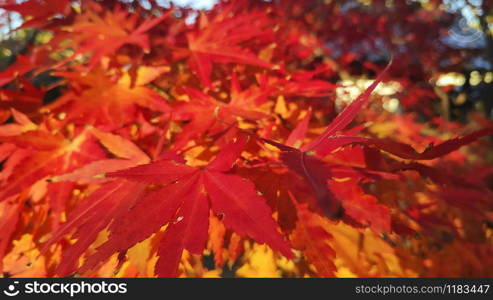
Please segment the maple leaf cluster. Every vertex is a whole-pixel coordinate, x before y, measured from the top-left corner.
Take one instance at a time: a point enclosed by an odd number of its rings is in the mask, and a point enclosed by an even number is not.
[[[5,276],[81,277],[214,277],[231,275],[244,277],[447,276],[492,276],[493,200],[490,143],[485,136],[493,135],[493,123],[476,114],[467,125],[434,118],[427,123],[418,123],[413,108],[428,101],[402,92],[400,96],[408,111],[398,115],[382,109],[382,97],[374,94],[381,82],[399,81],[406,91],[420,89],[412,81],[431,76],[424,71],[415,75],[395,44],[389,43],[389,54],[382,63],[364,59],[364,68],[376,75],[362,93],[343,106],[336,100],[341,78],[349,76],[351,63],[358,60],[352,46],[363,43],[368,51],[376,51],[382,42],[394,40],[389,24],[403,22],[395,16],[353,12],[332,1],[222,1],[209,11],[161,6],[151,1],[148,8],[136,2],[32,0],[26,2],[4,1],[1,8],[21,14],[25,21],[19,30],[33,28],[46,39],[31,46],[0,74],[0,269]],[[396,4],[407,21],[401,24],[424,33],[406,36],[412,50],[433,42],[440,32],[422,25],[443,20],[435,10],[416,13],[404,4]],[[438,50],[415,50],[424,70],[441,56]],[[35,84],[39,76],[50,76],[50,85]],[[59,96],[47,101],[47,95],[56,90]],[[334,48],[345,54],[334,60]]]

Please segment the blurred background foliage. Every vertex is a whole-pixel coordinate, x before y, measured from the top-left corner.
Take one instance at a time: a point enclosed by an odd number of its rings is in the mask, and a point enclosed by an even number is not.
[[[370,81],[365,79],[374,75],[371,64],[380,63],[393,55],[405,74],[394,74],[394,77],[402,77],[412,81],[412,86],[395,85],[385,92],[390,95],[384,102],[384,109],[393,113],[415,111],[426,121],[436,116],[441,116],[447,120],[466,122],[469,111],[479,111],[488,118],[493,119],[493,6],[491,1],[475,0],[350,0],[344,1],[314,0],[300,6],[299,16],[314,24],[319,20],[335,20],[313,28],[317,36],[325,37],[326,46],[331,49],[331,53],[315,54],[312,60],[332,59],[347,67],[342,67],[334,80],[348,87],[338,89],[338,101],[344,101],[344,95],[349,99],[368,85]],[[0,71],[4,69],[15,61],[17,54],[25,54],[30,46],[45,43],[53,37],[50,31],[30,28],[17,29],[23,22],[19,14],[2,10],[0,14]],[[150,11],[172,6],[190,22],[197,17],[197,11],[210,9],[217,1],[213,0],[190,1],[184,0],[175,1],[121,0],[123,4],[138,9]],[[35,86],[50,86],[58,79],[44,73],[34,79]],[[44,102],[52,102],[61,93],[48,90]],[[53,57],[61,59],[70,55],[70,49],[63,53],[53,53]],[[75,0],[72,5],[75,9],[78,4]],[[333,28],[326,28],[330,23]],[[335,13],[340,15],[336,20]],[[53,21],[58,20],[55,14]]]

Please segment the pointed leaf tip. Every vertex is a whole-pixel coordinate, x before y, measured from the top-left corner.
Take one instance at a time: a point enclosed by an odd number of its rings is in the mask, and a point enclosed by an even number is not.
[[[363,105],[367,102],[371,95],[373,91],[381,81],[384,75],[388,70],[392,64],[392,58],[385,68],[377,77],[371,85],[362,93],[348,106],[331,122],[327,128],[320,136],[304,147],[305,150],[314,150],[327,139],[327,137],[335,135],[338,131],[342,130],[357,116],[358,112],[362,109]]]
[[[241,153],[245,147],[248,142],[249,138],[243,135],[240,135],[235,142],[229,144],[224,147],[218,154],[214,160],[208,165],[207,169],[216,171],[225,172],[231,169],[236,160],[240,157]]]

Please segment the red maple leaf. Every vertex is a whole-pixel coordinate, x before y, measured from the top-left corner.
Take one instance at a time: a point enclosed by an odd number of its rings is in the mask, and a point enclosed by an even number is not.
[[[249,50],[240,46],[240,44],[265,34],[268,30],[266,26],[266,17],[264,13],[247,14],[236,16],[233,18],[227,17],[227,10],[210,21],[205,14],[201,14],[200,18],[200,26],[197,31],[192,31],[187,34],[188,49],[182,50],[181,56],[188,56],[188,64],[190,68],[199,78],[204,86],[211,87],[212,62],[229,63],[236,63],[252,65],[266,68],[270,68],[274,65],[259,58]]]
[[[207,131],[211,136],[232,126],[237,122],[236,118],[241,117],[245,119],[253,121],[270,116],[260,111],[258,107],[266,97],[266,93],[261,92],[255,85],[245,90],[241,90],[235,75],[233,74],[231,82],[231,92],[230,101],[227,103],[216,100],[215,98],[195,89],[187,88],[184,90],[191,99],[189,102],[180,105],[174,109],[173,115],[176,120],[185,120],[190,122],[184,126],[182,130],[174,144],[174,149],[180,149],[188,142],[193,139],[204,135]]]
[[[92,124],[99,124],[103,123],[116,124],[120,124],[130,119],[136,115],[136,111],[139,106],[161,112],[169,112],[171,109],[164,98],[160,96],[157,92],[146,85],[158,76],[168,70],[166,67],[156,67],[140,66],[137,71],[135,84],[132,87],[130,75],[126,72],[120,77],[108,78],[107,73],[108,71],[101,68],[94,68],[89,73],[83,74],[72,72],[59,72],[53,74],[65,77],[71,87],[70,91],[66,93],[56,101],[44,107],[43,110],[48,111],[62,111],[67,108],[70,120]]]
[[[301,146],[301,150],[263,138],[261,140],[281,150],[280,158],[290,170],[304,178],[311,188],[323,212],[330,217],[338,217],[342,215],[343,209],[348,216],[363,224],[371,224],[372,228],[378,232],[390,230],[390,219],[388,215],[388,209],[378,204],[376,200],[368,195],[361,196],[361,191],[350,188],[348,183],[340,184],[332,182],[333,186],[339,185],[348,190],[343,193],[339,187],[337,194],[327,184],[328,180],[335,177],[330,167],[319,158],[327,155],[345,145],[356,143],[372,146],[392,154],[400,158],[418,160],[433,159],[447,154],[486,135],[493,134],[493,128],[486,128],[472,133],[466,136],[448,140],[436,146],[431,146],[420,154],[412,147],[406,144],[389,140],[362,137],[349,135],[338,135],[356,116],[363,106],[368,100],[371,93],[381,80],[382,76],[392,63],[389,63],[387,67],[367,89],[332,121],[322,134],[307,144]],[[287,141],[292,145],[297,141],[301,141],[307,132],[310,113],[305,118],[291,134]],[[379,212],[377,218],[363,212],[370,211]],[[340,170],[347,175],[351,175],[350,169]],[[376,176],[383,175],[388,178],[384,173],[372,173]],[[354,172],[352,178],[357,178],[358,174]],[[413,168],[419,171],[424,168]],[[365,172],[359,173],[360,178]],[[357,198],[361,200],[352,201]]]
[[[49,244],[55,242],[72,229],[77,227],[77,236],[80,241],[68,250],[79,255],[90,245],[85,240],[94,240],[97,232],[103,229],[112,221],[108,229],[110,233],[107,241],[97,248],[97,252],[88,257],[78,272],[84,272],[92,268],[115,252],[124,251],[158,231],[164,225],[168,225],[159,247],[158,254],[159,258],[155,271],[158,276],[168,277],[176,274],[182,251],[186,250],[195,254],[201,254],[206,245],[210,209],[221,218],[224,225],[242,236],[248,236],[260,243],[265,243],[289,258],[293,257],[288,243],[277,230],[269,208],[252,183],[236,175],[227,173],[231,168],[248,141],[245,137],[239,137],[235,143],[228,144],[207,167],[200,169],[194,168],[173,160],[163,160],[108,174],[107,177],[117,179],[105,185],[95,192],[73,213],[68,222],[53,238]],[[62,275],[73,270],[72,260],[64,260],[65,264],[60,265],[58,273]],[[142,187],[151,184],[159,187],[154,190],[146,193]],[[97,221],[97,227],[91,220]],[[129,183],[129,188],[122,188]]]
[[[5,166],[0,174],[0,201],[3,201],[29,187],[37,181],[45,177],[57,175],[69,172],[80,166],[103,157],[103,152],[89,135],[84,131],[76,132],[72,138],[68,138],[62,134],[50,132],[48,124],[35,125],[24,114],[13,111],[16,123],[8,124],[0,126],[0,141],[10,145],[11,151],[7,152]]]
[[[330,167],[317,157],[313,155],[318,146],[329,137],[334,136],[338,131],[342,130],[352,121],[369,97],[371,93],[379,83],[384,72],[389,68],[390,63],[385,70],[380,75],[367,89],[340,114],[336,117],[322,134],[311,142],[301,147],[301,150],[266,139],[260,138],[265,142],[274,146],[281,150],[280,158],[290,170],[299,175],[307,182],[316,198],[320,207],[325,214],[330,217],[338,217],[342,216],[343,210],[343,206],[340,199],[334,195],[327,185],[327,181],[333,177]],[[304,119],[288,138],[288,142],[293,144],[297,141],[302,140],[308,128],[309,119],[311,114],[309,112]],[[390,221],[386,228],[390,230]]]

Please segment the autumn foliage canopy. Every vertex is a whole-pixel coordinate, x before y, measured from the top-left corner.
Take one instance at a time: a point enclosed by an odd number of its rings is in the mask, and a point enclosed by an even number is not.
[[[448,14],[438,9],[438,1],[429,1],[427,8],[396,1],[380,1],[348,7],[341,1],[223,1],[206,11],[134,1],[58,0],[31,0],[26,2],[2,1],[2,9],[19,13],[24,20],[17,32],[28,32],[33,39],[0,74],[0,269],[4,276],[83,277],[355,277],[493,276],[493,172],[491,152],[492,122],[478,112],[469,114],[467,122],[458,122],[437,113],[437,97],[431,83],[438,74],[460,66],[463,56],[438,42]],[[365,82],[358,91],[356,80]]]

